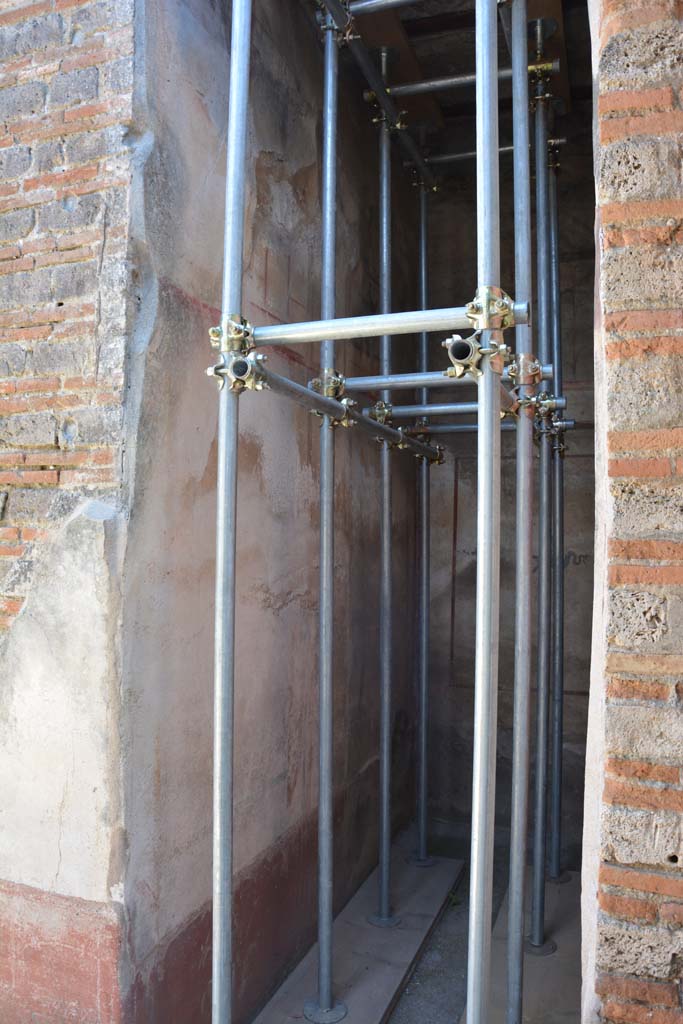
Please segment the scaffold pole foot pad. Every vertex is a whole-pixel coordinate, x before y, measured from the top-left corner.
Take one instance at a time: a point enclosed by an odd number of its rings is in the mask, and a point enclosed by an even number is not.
[[[414,964],[446,905],[449,895],[463,872],[463,861],[440,858],[431,871],[425,871],[407,861],[415,845],[415,834],[408,832],[398,837],[392,847],[392,910],[401,920],[398,926],[386,929],[373,926],[366,920],[377,911],[377,870],[373,872],[335,919],[333,931],[334,955],[334,998],[348,1008],[345,1020],[352,1024],[382,1024],[388,1017],[412,971]],[[317,986],[317,944],[309,952],[288,977],[253,1024],[301,1024],[305,1004],[312,1005]]]
[[[527,951],[524,963],[524,994],[523,1017],[524,1024],[571,1024],[581,1019],[581,928],[580,905],[581,892],[580,873],[570,872],[570,883],[562,884],[549,880],[546,884],[546,930],[548,938],[556,943],[557,949],[553,956],[541,957],[532,955]],[[506,959],[507,949],[508,896],[506,896],[498,914],[493,932],[491,972],[491,997],[488,1024],[504,1024],[506,1019],[507,987]],[[527,880],[527,907],[530,903],[531,877],[529,873]],[[460,1024],[467,1024],[466,1012],[460,1019]]]

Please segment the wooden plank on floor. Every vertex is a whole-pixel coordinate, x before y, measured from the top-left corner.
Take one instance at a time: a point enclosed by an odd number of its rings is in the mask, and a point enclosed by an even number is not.
[[[526,953],[524,964],[524,987],[523,1024],[575,1024],[580,1020],[581,1006],[581,932],[580,909],[581,886],[579,872],[571,872],[569,881],[563,884],[548,882],[546,886],[546,936],[557,943],[557,952],[543,958]],[[508,900],[507,896],[499,912],[493,934],[491,984],[491,1005],[490,1024],[505,1024]],[[466,1024],[467,1016],[465,1012],[459,1024]],[[529,875],[527,891],[529,897],[531,879]]]
[[[376,912],[377,888],[377,870],[372,874],[337,917],[333,926],[335,997],[347,1004],[347,1024],[383,1024],[394,1006],[397,998],[410,976],[416,960],[463,869],[462,861],[439,858],[431,868],[420,868],[409,862],[409,856],[414,844],[407,834],[396,839],[392,851],[392,895],[395,913],[401,920],[397,927],[386,929],[370,925],[367,918]],[[293,971],[253,1024],[300,1024],[304,1019],[302,1009],[305,1001],[315,996],[317,975],[317,944]]]

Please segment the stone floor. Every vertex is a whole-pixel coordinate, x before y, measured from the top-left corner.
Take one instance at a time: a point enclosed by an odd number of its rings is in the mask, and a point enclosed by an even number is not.
[[[400,998],[389,1020],[390,1024],[465,1024],[469,877],[464,874],[443,916],[427,942],[410,981]],[[546,891],[548,935],[556,940],[559,949],[551,957],[542,958],[527,955],[525,959],[525,987],[524,1024],[577,1024],[580,1018],[580,876],[574,872],[566,885],[549,884]],[[507,911],[508,855],[506,845],[497,845],[494,866],[494,900],[493,913],[495,921],[492,952],[492,991],[491,1024],[501,1024],[504,1020],[506,976],[505,971]],[[451,842],[444,845],[448,855],[467,859],[469,851],[466,845]]]

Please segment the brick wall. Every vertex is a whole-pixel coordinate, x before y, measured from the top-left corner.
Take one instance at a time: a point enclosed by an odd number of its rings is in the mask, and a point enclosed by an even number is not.
[[[596,355],[604,388],[605,455],[609,481],[606,487],[604,674],[602,681],[604,752],[600,847],[596,884],[599,905],[595,952],[597,1005],[583,1019],[648,1024],[683,1023],[680,983],[683,972],[683,845],[681,840],[683,739],[683,407],[683,205],[681,187],[683,53],[682,10],[678,2],[605,2],[601,6],[598,42],[598,155],[596,163],[598,197],[600,349]]]
[[[118,487],[122,471],[117,446],[120,436],[127,293],[125,286],[131,161],[125,133],[132,119],[132,5],[126,0],[43,0],[3,9],[0,20],[0,630],[7,631],[21,610],[30,581],[35,549],[55,522],[69,514],[83,493]]]

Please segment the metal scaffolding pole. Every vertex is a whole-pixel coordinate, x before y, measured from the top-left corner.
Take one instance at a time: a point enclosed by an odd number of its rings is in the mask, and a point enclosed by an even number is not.
[[[349,6],[352,15],[365,14],[369,14],[406,5],[410,3],[415,3],[415,0],[352,0]]]
[[[229,1024],[232,1020],[232,892],[234,687],[235,645],[235,584],[237,497],[238,393],[223,385],[219,392],[215,609],[213,810],[212,1024]],[[233,0],[232,13],[225,205],[225,224],[220,345],[223,361],[229,344],[228,319],[241,308],[248,100],[251,30],[251,0]]]
[[[553,643],[552,678],[552,719],[550,835],[549,875],[554,881],[563,878],[561,867],[561,825],[562,801],[564,654],[564,448],[562,431],[553,437],[553,467],[552,596]],[[549,176],[550,247],[551,284],[550,289],[553,358],[557,367],[554,389],[554,394],[561,397],[563,388],[561,331],[561,310],[559,244],[559,209],[557,189],[557,167],[552,166]]]
[[[540,433],[539,488],[538,597],[538,641],[534,815],[533,867],[531,928],[529,950],[539,955],[547,955],[556,949],[554,942],[545,942],[545,887],[548,726],[550,663],[550,599],[551,451],[551,435],[545,428]],[[538,322],[537,330],[539,359],[542,363],[550,357],[550,294],[548,199],[548,139],[546,85],[541,78],[536,87],[535,129],[536,209]],[[542,46],[542,24],[537,23],[539,53]]]
[[[352,30],[353,13],[359,13],[356,5],[356,12],[349,12],[342,0],[321,0],[334,20],[338,29],[346,34],[348,47],[365,78],[390,127],[395,128],[402,122],[400,113],[387,91],[386,78],[382,76],[376,64],[359,35]],[[424,162],[418,145],[412,135],[407,130],[400,130],[395,133],[398,144],[403,148],[407,156],[417,167],[421,181],[431,186],[435,184],[435,178]]]
[[[379,834],[378,911],[371,919],[373,924],[383,927],[391,927],[399,922],[392,914],[390,888],[391,830],[391,772],[393,635],[392,622],[392,497],[391,449],[386,443],[381,446],[380,457],[380,596],[379,619],[380,719],[379,761]],[[380,313],[390,313],[392,303],[391,282],[391,131],[389,122],[385,120],[380,124],[379,143],[379,271]],[[380,371],[386,375],[391,374],[391,335],[383,334],[380,339]],[[386,81],[388,56],[388,50],[381,49],[382,78]],[[382,400],[389,402],[389,391],[382,391]]]
[[[333,1024],[343,1019],[348,1011],[343,1003],[335,1003],[333,997],[333,801],[334,795],[333,774],[334,586],[334,482],[335,478],[334,421],[330,415],[324,415],[320,426],[320,520],[319,671],[319,789],[318,812],[318,996],[304,1005],[304,1017],[315,1024]],[[329,15],[325,20],[322,155],[321,318],[334,318],[336,299],[336,204],[337,170],[338,70],[338,48],[335,28]],[[328,340],[321,343],[321,381],[334,373],[334,341]]]
[[[430,601],[430,462],[422,459],[418,471],[418,766],[417,789],[417,848],[416,863],[421,866],[430,866],[434,861],[428,854],[428,731],[429,683],[429,623]],[[419,295],[422,308],[428,307],[428,196],[426,186],[421,186],[419,192]],[[419,337],[419,368],[421,372],[428,372],[428,335],[424,331]],[[428,407],[428,388],[421,388],[418,395],[424,409]]]
[[[517,422],[516,449],[516,513],[515,644],[510,859],[509,871],[506,1024],[521,1024],[522,1014],[525,906],[525,893],[530,745],[530,693],[531,687],[533,528],[533,412],[524,408]],[[530,188],[528,54],[527,31],[527,0],[511,0],[511,35],[513,83],[515,290],[531,301],[532,284],[531,205]],[[526,383],[526,368],[532,360],[533,340],[530,326],[520,325],[515,328],[515,345],[521,397],[533,395],[533,387]]]
[[[477,585],[476,590],[475,691],[474,722],[472,824],[467,996],[467,1024],[489,1024],[491,931],[494,827],[499,619],[500,503],[500,401],[501,359],[496,354],[487,354],[482,361],[482,373],[478,380]],[[476,76],[477,194],[477,277],[479,290],[500,284],[500,233],[498,139],[498,81],[497,0],[476,0]],[[489,329],[483,331],[482,344],[487,349],[501,336]]]
[[[309,343],[327,340],[354,340],[367,337],[379,337],[383,335],[412,334],[424,331],[431,332],[449,331],[472,328],[472,323],[465,306],[444,309],[424,310],[353,317],[279,325],[253,327],[251,339],[257,347],[273,345]],[[529,309],[527,304],[513,303],[514,322],[529,322]]]
[[[432,371],[434,372],[384,375],[376,375],[346,378],[344,384],[346,392],[370,392],[382,389],[397,390],[412,390],[416,388],[436,388],[467,385],[473,386],[475,382],[468,376],[457,377],[453,376],[447,376],[445,371]],[[553,368],[551,364],[544,364],[541,368],[542,380],[553,380]],[[509,369],[504,369],[502,376],[503,381],[510,379]]]
[[[478,431],[478,427],[476,423],[467,423],[465,424],[446,424],[430,425],[426,428],[422,428],[424,433],[430,435],[434,435],[458,433],[473,433]],[[510,432],[518,430],[515,422],[507,420],[503,420],[500,425],[500,430],[504,432]],[[570,419],[561,421],[561,426],[563,430],[570,430],[576,427],[576,421]]]

